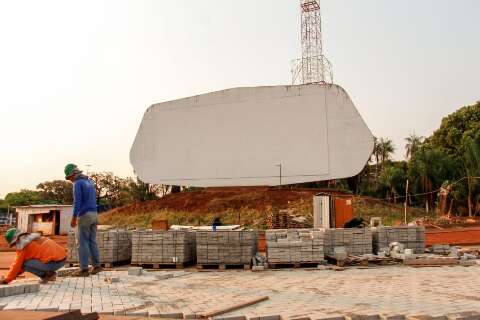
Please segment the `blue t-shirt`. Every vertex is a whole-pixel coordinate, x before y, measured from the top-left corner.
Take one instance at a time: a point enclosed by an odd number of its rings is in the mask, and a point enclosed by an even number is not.
[[[97,212],[96,197],[96,191],[94,183],[90,179],[82,177],[76,180],[73,185],[74,202],[73,215],[74,217],[78,217],[83,215],[88,212]]]

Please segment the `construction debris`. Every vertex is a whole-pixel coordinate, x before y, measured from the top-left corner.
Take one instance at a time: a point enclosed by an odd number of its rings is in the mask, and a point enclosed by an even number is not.
[[[205,313],[200,316],[203,318],[211,318],[218,315],[223,314],[243,308],[269,299],[269,297],[267,296],[264,296],[257,298],[244,302],[230,306],[225,308],[210,312]]]

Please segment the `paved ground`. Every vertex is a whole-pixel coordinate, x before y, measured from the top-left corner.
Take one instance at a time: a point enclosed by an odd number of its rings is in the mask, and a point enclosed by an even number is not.
[[[320,316],[352,312],[366,314],[376,313],[397,314],[422,314],[439,315],[457,312],[478,310],[480,299],[480,267],[459,267],[414,268],[399,266],[364,269],[348,269],[343,271],[294,269],[257,272],[235,270],[222,272],[217,271],[207,272],[170,271],[150,272],[142,276],[127,276],[127,271],[112,271],[88,278],[59,278],[55,283],[41,286],[41,292],[5,298],[0,298],[0,305],[7,309],[46,310],[65,310],[79,308],[85,312],[95,311],[109,313],[121,311],[132,314],[151,314],[181,312],[186,315],[197,314],[218,309],[268,294],[269,300],[230,314],[234,315],[241,314],[249,316],[281,314],[287,316],[315,315]],[[118,275],[121,279],[120,283],[108,284],[103,280],[107,276]],[[167,274],[175,274],[174,278],[160,280],[156,277]]]

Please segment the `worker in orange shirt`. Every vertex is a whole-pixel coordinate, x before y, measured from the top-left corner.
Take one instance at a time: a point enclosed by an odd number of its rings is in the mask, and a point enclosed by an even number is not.
[[[56,243],[56,242],[37,233],[25,233],[15,228],[11,228],[5,233],[5,238],[11,247],[15,246],[16,250],[16,258],[13,264],[12,264],[6,277],[0,277],[0,283],[7,284],[13,280],[24,271],[30,272],[41,278],[41,283],[46,283],[55,280],[57,270],[64,266],[66,257],[66,249]]]

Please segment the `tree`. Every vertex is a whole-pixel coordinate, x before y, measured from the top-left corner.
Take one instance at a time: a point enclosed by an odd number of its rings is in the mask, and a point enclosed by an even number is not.
[[[46,200],[50,200],[59,204],[71,204],[73,201],[73,186],[70,182],[63,180],[54,180],[52,181],[48,181],[41,183],[37,185],[37,190],[41,191],[41,197]]]
[[[391,198],[395,204],[397,201],[397,197],[400,196],[400,192],[405,189],[406,176],[406,172],[405,168],[394,164],[386,165],[379,178],[380,185],[378,189],[385,189],[387,198]],[[397,163],[401,165],[403,163]]]
[[[463,157],[463,161],[465,173],[467,180],[468,194],[467,199],[468,205],[469,217],[471,217],[474,210],[477,215],[480,199],[480,181],[478,177],[480,177],[480,136],[475,139],[476,140],[470,138],[466,141],[465,145],[466,149]],[[475,201],[475,209],[473,209],[473,201]]]
[[[424,139],[425,138],[421,136],[417,136],[415,133],[409,135],[409,137],[405,138],[406,142],[407,142],[405,146],[406,154],[406,159],[410,159],[414,157],[415,153],[417,152],[421,145]]]
[[[126,204],[132,200],[131,196],[129,192],[129,184],[132,179],[123,179],[115,175],[111,172],[98,172],[90,174],[90,178],[95,182],[96,191],[97,195],[97,204],[100,204],[112,206],[118,206]]]
[[[383,163],[388,160],[390,160],[391,153],[392,154],[395,150],[395,148],[391,139],[387,138],[380,138],[379,143],[378,141],[379,147],[378,145],[379,150],[378,150],[381,161]]]
[[[426,143],[429,147],[439,149],[451,156],[454,159],[461,162],[463,155],[466,150],[466,144],[469,139],[477,139],[480,135],[480,100],[476,104],[463,107],[451,114],[443,118],[441,122],[440,128],[434,131],[433,135],[426,139]]]
[[[43,199],[41,192],[27,189],[23,189],[18,192],[14,192],[8,193],[5,197],[5,201],[11,206],[20,206],[38,204],[47,204],[51,203],[51,201]]]
[[[435,198],[433,192],[441,187],[446,180],[451,180],[456,176],[455,163],[450,156],[438,149],[432,149],[420,148],[409,163],[408,173],[410,181],[412,181],[414,192],[419,193],[425,193],[423,197],[427,211],[433,207],[434,199]]]
[[[129,188],[132,196],[134,200],[139,201],[144,201],[157,199],[157,193],[160,191],[161,187],[152,184],[146,183],[137,178],[137,181],[130,180],[132,181],[129,184]]]

